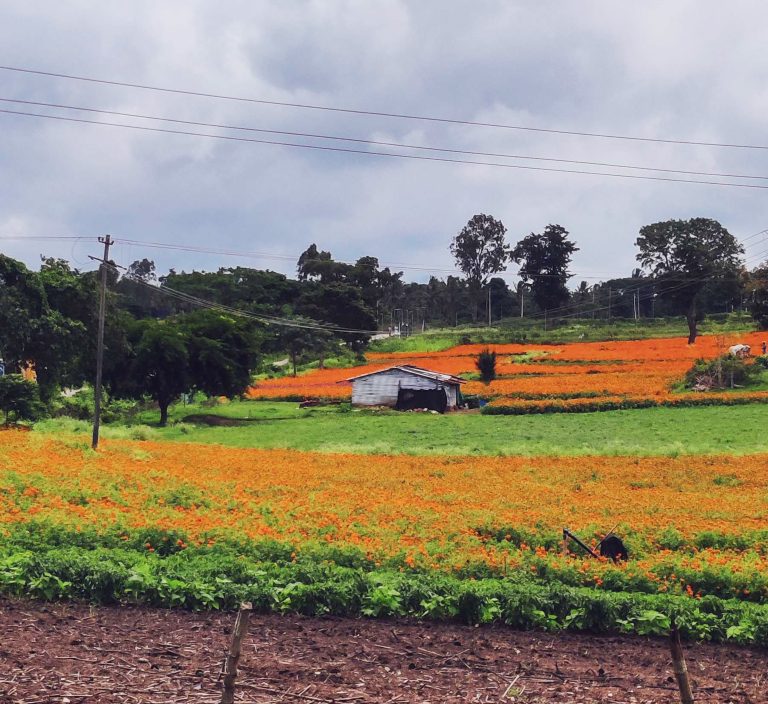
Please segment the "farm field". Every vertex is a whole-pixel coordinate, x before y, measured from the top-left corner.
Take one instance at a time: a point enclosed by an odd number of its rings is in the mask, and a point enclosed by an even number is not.
[[[395,364],[410,364],[470,379],[462,388],[462,393],[481,397],[491,402],[485,411],[489,413],[514,414],[608,410],[639,407],[718,404],[768,401],[768,379],[750,390],[736,388],[704,394],[676,389],[677,385],[696,359],[721,357],[733,343],[747,343],[758,352],[765,333],[743,333],[726,336],[701,336],[694,345],[687,345],[685,339],[677,338],[572,343],[561,345],[511,344],[486,346],[497,354],[497,378],[487,384],[476,380],[475,359],[485,345],[464,345],[444,350],[418,354],[407,352],[374,352],[368,354],[368,364],[349,369],[314,370],[298,377],[284,377],[259,381],[248,392],[250,399],[298,400],[315,398],[333,400],[349,400],[352,386],[344,381],[349,377],[386,368]]]
[[[483,622],[501,621],[517,627],[644,633],[665,632],[671,611],[678,614],[687,637],[768,643],[768,587],[766,545],[768,455],[652,457],[605,456],[467,457],[360,455],[235,448],[190,443],[181,453],[177,443],[111,440],[96,454],[82,440],[7,430],[2,436],[0,518],[4,539],[0,554],[0,586],[5,593],[200,608],[230,608],[246,598],[263,610],[317,614],[418,617]],[[577,554],[561,555],[560,530],[564,524],[593,543],[612,527],[624,537],[633,559],[618,565]]]
[[[152,427],[153,414],[136,417],[134,425],[106,425],[98,453],[90,449],[87,423],[57,419],[41,423],[31,432],[10,430],[0,433],[0,590],[5,595],[195,609],[231,609],[248,600],[260,611],[321,616],[410,617],[543,630],[648,635],[668,633],[673,616],[686,639],[768,645],[768,439],[762,430],[768,409],[759,390],[696,394],[708,403],[665,403],[682,395],[675,387],[696,356],[719,354],[727,339],[702,338],[695,351],[677,340],[585,343],[556,346],[497,346],[502,377],[485,388],[504,404],[594,400],[599,385],[615,383],[623,405],[641,392],[649,407],[569,413],[542,404],[532,413],[509,416],[475,412],[440,415],[352,409],[345,403],[313,408],[267,399],[173,406],[169,427]],[[592,558],[571,544],[565,553],[561,538],[565,526],[593,546],[612,529],[624,539],[631,559],[618,563]],[[391,364],[401,359],[454,372],[471,364],[479,348],[471,346],[433,352],[422,358],[380,353],[368,365]],[[309,390],[351,370],[325,370],[269,382]]]

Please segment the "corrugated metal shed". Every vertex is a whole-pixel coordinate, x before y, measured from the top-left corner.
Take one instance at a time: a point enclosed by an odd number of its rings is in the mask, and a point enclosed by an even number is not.
[[[421,390],[445,389],[449,409],[455,409],[458,405],[460,385],[466,381],[451,375],[433,371],[410,365],[399,365],[349,378],[344,381],[352,383],[352,405],[371,406],[396,406],[400,389]]]

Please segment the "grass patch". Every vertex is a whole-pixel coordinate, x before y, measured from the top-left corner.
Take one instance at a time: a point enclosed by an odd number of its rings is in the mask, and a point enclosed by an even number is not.
[[[334,452],[433,455],[619,455],[744,454],[768,452],[768,435],[760,431],[768,419],[768,405],[758,404],[728,407],[654,408],[578,414],[543,414],[520,416],[486,416],[470,413],[440,415],[353,410],[341,413],[335,406],[300,409],[296,403],[245,401],[221,405],[204,411],[232,418],[250,418],[253,422],[237,427],[196,426],[179,422],[196,408],[178,404],[171,409],[171,423],[166,427],[103,425],[103,437],[110,439],[135,439],[214,443],[238,447],[280,448]],[[34,427],[38,433],[81,435],[90,434],[90,425],[82,421],[59,419],[41,422]],[[157,412],[142,414],[141,421],[157,423]]]

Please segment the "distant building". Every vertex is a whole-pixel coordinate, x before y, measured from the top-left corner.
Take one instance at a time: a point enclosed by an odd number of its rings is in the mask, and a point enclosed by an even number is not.
[[[352,384],[352,404],[358,406],[388,406],[403,410],[426,408],[440,412],[457,409],[461,403],[460,387],[466,380],[447,374],[433,371],[410,365],[399,365],[345,379]]]

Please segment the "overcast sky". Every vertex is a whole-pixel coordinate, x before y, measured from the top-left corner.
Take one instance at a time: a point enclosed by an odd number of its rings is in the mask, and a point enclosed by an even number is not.
[[[362,0],[301,2],[170,0],[97,3],[83,0],[4,0],[0,6],[0,65],[249,98],[557,129],[700,141],[768,145],[768,54],[765,43],[768,7],[764,2],[687,0],[629,1]],[[553,222],[566,226],[580,248],[573,262],[574,279],[627,275],[634,265],[634,241],[641,225],[672,218],[712,217],[742,239],[768,227],[768,191],[398,159],[183,136],[0,114],[0,238],[58,235],[92,237],[109,232],[118,240],[113,257],[122,264],[147,256],[161,269],[207,269],[240,264],[294,273],[297,255],[312,242],[343,260],[370,254],[387,263],[451,270],[448,243],[474,213],[484,212],[504,221],[510,243]],[[768,176],[768,150],[732,149],[591,138],[300,109],[163,93],[0,71],[0,97],[37,101],[263,129],[296,131],[464,150],[628,164],[658,168]],[[37,268],[40,253],[68,258],[81,268],[91,268],[87,255],[100,253],[93,241],[0,240],[0,250]],[[273,258],[237,258],[127,245],[121,238],[277,255]],[[175,125],[5,103],[1,108],[178,129]],[[768,249],[768,238],[750,239],[749,265]],[[192,131],[271,139],[283,137],[183,126]],[[406,279],[424,280],[426,272],[406,269]]]

